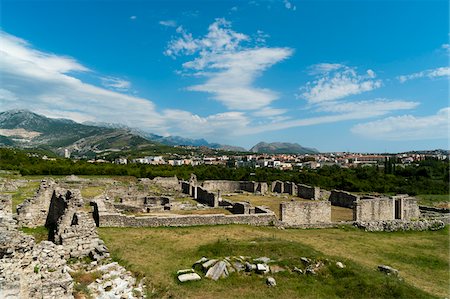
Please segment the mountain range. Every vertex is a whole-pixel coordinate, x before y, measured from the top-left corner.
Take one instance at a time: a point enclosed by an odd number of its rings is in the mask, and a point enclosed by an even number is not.
[[[155,147],[159,145],[176,146],[182,145],[186,146],[205,147],[213,149],[240,152],[246,152],[244,148],[235,146],[223,145],[216,143],[210,143],[204,139],[191,139],[178,136],[161,136],[118,124],[89,122],[81,124],[71,120],[65,119],[50,118],[25,110],[11,110],[0,113],[0,145],[24,148],[44,148],[62,155],[66,149],[77,155],[82,155],[100,153],[107,151],[112,152],[117,152],[129,150],[137,150],[148,147]],[[261,142],[250,149],[250,152],[259,153],[294,153],[298,154],[317,153],[316,149],[303,147],[295,143],[267,143]]]

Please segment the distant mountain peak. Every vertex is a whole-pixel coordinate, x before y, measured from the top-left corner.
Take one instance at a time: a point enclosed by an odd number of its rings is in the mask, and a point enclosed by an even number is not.
[[[250,152],[258,153],[279,154],[312,154],[320,152],[317,149],[313,148],[304,147],[298,144],[299,143],[277,142],[268,143],[266,142],[260,142],[254,146],[250,150]]]

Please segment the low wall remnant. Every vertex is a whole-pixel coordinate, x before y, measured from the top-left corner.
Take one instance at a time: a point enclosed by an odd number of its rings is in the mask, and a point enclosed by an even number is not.
[[[293,226],[306,224],[325,223],[331,223],[331,205],[329,201],[316,201],[306,202],[293,201],[289,202],[284,202],[280,204],[280,210],[281,222],[289,226]]]

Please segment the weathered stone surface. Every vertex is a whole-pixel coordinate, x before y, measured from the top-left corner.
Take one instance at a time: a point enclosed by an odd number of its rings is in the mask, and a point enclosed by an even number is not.
[[[271,260],[270,258],[266,257],[260,257],[253,260],[256,262],[260,262],[266,264],[270,262]]]
[[[113,262],[94,269],[91,271],[99,271],[102,273],[100,278],[95,281],[88,286],[89,289],[94,298],[130,298],[128,299],[137,298],[143,298],[143,288],[144,290],[143,280],[136,286],[136,279],[131,274],[131,273],[117,263]]]
[[[399,272],[398,270],[386,265],[379,265],[378,268],[378,270],[382,272],[388,274],[386,275],[391,275],[398,276]]]
[[[195,272],[194,269],[181,269],[183,270],[178,270],[177,273],[178,275],[182,274],[193,273]]]
[[[283,202],[280,204],[281,220],[282,223],[287,226],[293,226],[306,224],[327,223],[331,223],[331,205],[329,201],[293,201],[289,202]]]
[[[226,265],[227,264],[223,261],[219,261],[212,267],[208,270],[205,276],[215,281],[221,278],[227,277],[229,274]]]
[[[270,287],[275,287],[276,285],[276,280],[272,277],[268,277],[266,281],[266,284]]]
[[[389,232],[396,231],[416,231],[435,230],[439,230],[445,228],[445,223],[441,220],[425,220],[412,221],[396,220],[387,221],[383,221],[355,222],[354,225],[366,231],[374,232],[377,231],[385,231]]]
[[[186,274],[182,274],[178,276],[178,280],[181,282],[194,281],[201,280],[201,277],[196,273],[188,273]]]
[[[341,262],[336,262],[336,266],[341,269],[345,268],[345,265]]]
[[[216,263],[217,263],[218,260],[216,259],[212,259],[210,260],[209,260],[203,263],[202,266],[204,270],[205,268],[205,270],[210,268],[211,267]]]
[[[34,197],[27,199],[22,203],[17,206],[17,219],[20,226],[32,227],[43,226],[45,223],[48,215],[48,211],[53,192],[57,186],[56,182],[52,179],[42,180],[42,181]]]
[[[256,267],[257,269],[255,270],[259,273],[265,274],[269,272],[270,269],[268,265],[264,264],[257,264]]]
[[[208,258],[204,257],[200,258],[202,259],[197,260],[194,264],[194,265],[198,264],[202,264],[208,261]]]

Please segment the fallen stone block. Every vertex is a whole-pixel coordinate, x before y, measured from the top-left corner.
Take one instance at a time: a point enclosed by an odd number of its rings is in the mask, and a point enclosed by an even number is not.
[[[269,272],[269,266],[265,264],[257,264],[256,267],[258,269],[256,269],[258,273],[260,273],[264,274]]]
[[[228,272],[226,265],[227,264],[223,261],[219,261],[212,267],[208,270],[205,276],[215,281],[222,277],[227,277],[229,273]]]
[[[393,275],[398,276],[399,271],[398,270],[393,268],[389,266],[383,265],[379,265],[378,268],[378,270],[382,272],[387,274],[388,275]]]
[[[336,262],[336,266],[341,269],[345,268],[345,265],[341,262]]]
[[[276,285],[276,280],[272,277],[268,277],[266,281],[266,284],[270,287],[275,287]]]
[[[177,273],[178,275],[190,273],[195,273],[194,269],[181,269],[183,270],[178,270]]]
[[[213,260],[206,261],[206,262],[202,264],[203,269],[205,269],[205,270],[210,268],[211,267],[215,264],[217,263],[217,259],[211,259]]]
[[[182,274],[178,276],[178,280],[181,282],[194,281],[201,280],[201,277],[196,273],[188,273],[186,274]]]

